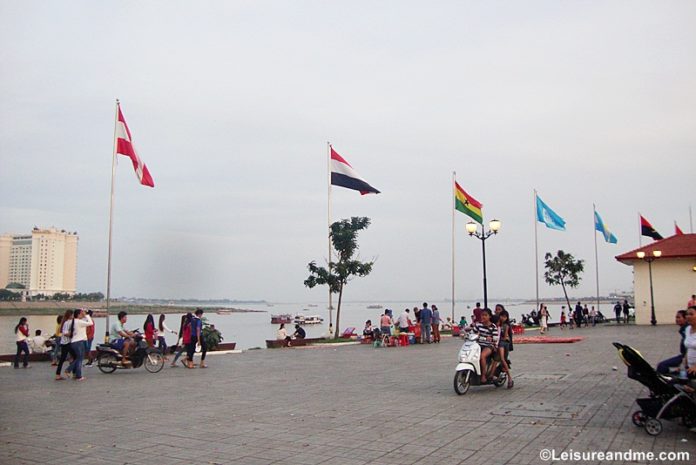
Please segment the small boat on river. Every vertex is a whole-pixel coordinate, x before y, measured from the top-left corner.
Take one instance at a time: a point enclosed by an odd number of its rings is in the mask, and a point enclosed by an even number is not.
[[[291,314],[279,314],[275,315],[271,315],[271,323],[274,324],[281,324],[283,323],[288,324],[292,322],[293,318]]]

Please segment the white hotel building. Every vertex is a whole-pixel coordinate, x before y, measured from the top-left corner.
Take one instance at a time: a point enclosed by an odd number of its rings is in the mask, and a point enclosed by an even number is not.
[[[0,235],[0,288],[5,288],[10,284],[22,284],[31,296],[39,294],[50,295],[57,293],[67,293],[72,294],[76,293],[77,271],[77,260],[78,236],[76,232],[69,232],[52,228],[44,229],[34,228],[30,234],[13,235],[9,234]]]

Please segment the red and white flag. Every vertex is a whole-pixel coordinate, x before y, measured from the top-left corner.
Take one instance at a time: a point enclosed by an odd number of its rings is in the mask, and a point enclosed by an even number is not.
[[[142,161],[138,155],[132,142],[131,134],[121,110],[120,103],[118,103],[118,119],[116,125],[116,142],[117,144],[116,153],[127,156],[131,159],[136,175],[140,183],[145,186],[154,187],[154,182],[147,167]]]

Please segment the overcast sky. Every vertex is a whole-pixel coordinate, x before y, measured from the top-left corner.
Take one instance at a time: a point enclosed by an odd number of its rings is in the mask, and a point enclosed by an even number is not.
[[[327,259],[327,140],[381,194],[364,196],[342,188],[333,189],[333,219],[368,215],[373,223],[360,237],[361,258],[377,260],[372,275],[349,284],[348,300],[414,300],[447,298],[451,294],[452,170],[463,187],[484,204],[484,218],[502,220],[501,234],[487,241],[489,297],[535,297],[533,189],[568,223],[565,233],[539,226],[539,254],[562,249],[586,261],[586,273],[576,295],[595,295],[592,203],[619,240],[617,246],[599,242],[600,292],[632,291],[632,270],[612,257],[637,247],[639,210],[665,237],[674,233],[673,221],[689,231],[689,204],[696,206],[696,3],[689,1],[374,2],[370,1],[22,2],[0,1],[0,233],[26,233],[35,225],[79,232],[78,291],[106,291],[109,198],[115,98],[119,98],[135,144],[155,180],[155,189],[139,186],[128,159],[120,157],[115,188],[112,294],[116,296],[263,299],[275,301],[317,301],[325,298],[325,289],[304,289],[307,262]],[[467,216],[456,213],[457,298],[474,299],[482,297],[481,243],[465,235]],[[541,284],[541,296],[560,296],[562,291]]]

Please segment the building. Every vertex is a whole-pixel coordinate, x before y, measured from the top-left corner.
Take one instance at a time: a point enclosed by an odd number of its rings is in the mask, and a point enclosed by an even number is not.
[[[658,324],[674,324],[674,317],[677,310],[684,309],[691,296],[696,293],[696,234],[684,234],[669,237],[614,257],[620,262],[633,267],[634,273],[634,293],[637,324],[650,324],[652,319],[650,286],[652,273],[652,283],[655,312],[655,318]],[[638,253],[645,254],[643,258],[638,257]]]
[[[41,229],[35,227],[30,234],[0,236],[0,288],[5,288],[10,284],[19,284],[28,290],[28,295],[33,296],[38,294],[51,295],[58,293],[67,293],[72,294],[76,293],[77,273],[77,260],[78,236],[76,232],[69,232],[53,228]]]

